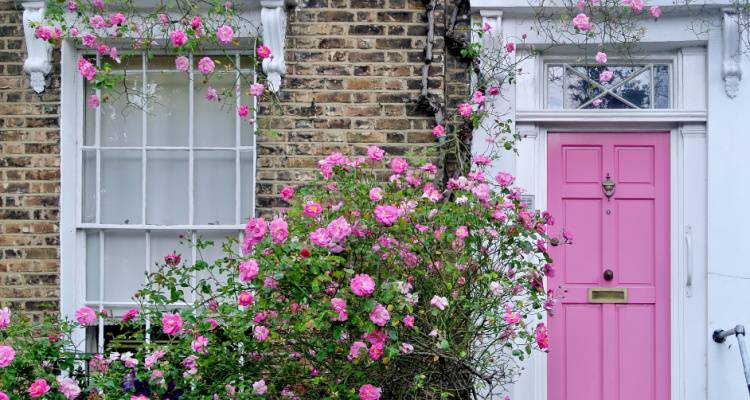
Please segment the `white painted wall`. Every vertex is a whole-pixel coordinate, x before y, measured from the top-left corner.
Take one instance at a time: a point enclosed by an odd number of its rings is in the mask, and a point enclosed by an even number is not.
[[[676,75],[680,101],[677,106],[683,110],[706,110],[708,121],[663,121],[673,132],[672,268],[673,272],[672,301],[676,304],[673,308],[673,380],[672,400],[749,399],[735,338],[731,338],[724,344],[717,344],[710,340],[711,333],[718,328],[726,329],[740,323],[750,328],[750,259],[742,252],[750,247],[745,231],[750,223],[750,161],[750,60],[745,56],[741,63],[745,78],[740,85],[739,95],[734,100],[727,96],[721,74],[723,41],[720,28],[700,37],[687,28],[688,17],[671,17],[665,12],[665,18],[655,24],[650,24],[644,47],[648,51],[675,52],[679,62],[689,66]],[[545,128],[550,126],[575,127],[575,117],[564,122],[517,122],[517,129],[529,135],[519,144],[519,156],[508,155],[498,167],[518,175],[518,183],[536,195],[537,207],[544,207],[546,202],[545,161]],[[497,24],[505,37],[516,37],[525,32],[532,43],[541,41],[531,34],[527,10],[519,2],[503,12],[503,0],[477,0],[472,2],[476,10],[483,11],[484,19]],[[526,363],[526,373],[512,391],[515,400],[546,400],[546,367],[543,354]],[[540,93],[529,93],[529,88],[538,92],[538,77],[531,72],[501,101],[501,106],[511,106],[511,117],[518,117],[516,112],[540,109]],[[608,126],[607,118],[588,115],[579,122],[582,126]],[[482,151],[481,131],[475,142],[475,151]],[[689,294],[685,285],[692,269],[692,289]],[[640,116],[644,127],[649,126],[647,116]],[[716,11],[715,18],[719,27],[720,14]]]
[[[738,96],[732,100],[726,96],[721,78],[721,36],[719,32],[713,32],[709,41],[708,88],[708,238],[708,323],[704,334],[709,335],[715,329],[726,329],[738,324],[750,325],[750,261],[744,252],[749,248],[747,238],[746,227],[750,226],[750,215],[746,211],[750,202],[750,186],[744,183],[750,182],[750,122],[750,64],[746,56],[742,61],[744,76]],[[710,342],[708,348],[708,399],[745,399],[749,398],[743,374],[735,338],[731,338],[723,345]]]

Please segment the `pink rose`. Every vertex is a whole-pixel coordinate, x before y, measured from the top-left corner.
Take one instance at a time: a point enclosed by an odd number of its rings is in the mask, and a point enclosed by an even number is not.
[[[309,234],[309,238],[311,242],[321,247],[328,247],[331,242],[331,237],[327,229],[322,227],[317,229]]]
[[[359,400],[379,400],[381,395],[381,389],[370,384],[366,384],[361,386],[359,390]]]
[[[601,82],[608,82],[612,80],[613,78],[613,74],[609,69],[602,71],[599,76],[600,83]]]
[[[202,21],[201,17],[196,15],[196,16],[193,17],[191,21],[191,27],[195,30],[199,29],[202,25]]]
[[[348,318],[347,310],[346,309],[347,305],[347,301],[344,299],[336,298],[332,298],[330,302],[334,310],[339,316],[331,319],[337,321],[346,321]]]
[[[100,102],[99,98],[96,94],[92,94],[88,97],[87,102],[87,104],[89,108],[94,109],[98,108],[100,106]]]
[[[289,202],[291,201],[295,193],[295,189],[290,186],[286,186],[281,190],[280,195],[281,197],[284,201]]]
[[[245,307],[250,305],[253,303],[254,299],[253,295],[250,292],[246,291],[242,291],[238,297],[238,304],[241,306]]]
[[[178,71],[185,72],[189,69],[189,66],[190,62],[188,57],[184,56],[178,56],[175,60],[175,66]]]
[[[165,334],[173,336],[181,332],[183,328],[183,321],[180,314],[176,313],[165,313],[162,317],[162,328]]]
[[[472,102],[476,104],[480,104],[484,103],[485,99],[484,93],[480,90],[476,90],[473,94],[471,100]]]
[[[484,22],[482,26],[482,31],[485,33],[491,30],[491,25],[486,22]]]
[[[128,322],[136,318],[138,314],[138,310],[135,308],[130,308],[124,315],[123,313],[122,320],[124,322]]]
[[[263,95],[265,88],[263,84],[261,83],[255,83],[250,86],[250,91],[251,96],[259,97]]]
[[[220,42],[224,44],[228,44],[232,41],[234,36],[234,32],[231,26],[223,25],[217,28],[216,34],[217,38]]]
[[[205,354],[207,351],[208,340],[206,337],[198,335],[192,342],[191,345],[191,349],[196,352],[198,353]]]
[[[508,42],[507,44],[506,42],[505,48],[507,53],[513,53],[515,49],[515,44],[512,42]]]
[[[432,132],[433,136],[437,137],[435,138],[440,138],[444,136],[445,136],[445,128],[443,125],[439,124],[438,124],[433,127]]]
[[[0,400],[10,400],[9,396],[4,392],[0,391]]]
[[[16,354],[15,350],[11,346],[5,345],[0,345],[0,368],[4,368],[11,364],[15,358]]]
[[[303,213],[307,216],[312,218],[316,217],[322,213],[322,207],[319,203],[311,201],[308,201],[303,207]]]
[[[205,100],[210,101],[214,101],[218,100],[218,95],[217,90],[211,87],[208,87],[204,96]]]
[[[608,57],[606,53],[602,52],[597,52],[596,56],[595,57],[595,61],[599,64],[606,64],[608,60]]]
[[[354,294],[360,297],[370,296],[375,290],[375,282],[369,275],[365,274],[357,274],[350,280],[350,287]]]
[[[39,378],[34,381],[29,387],[27,391],[28,391],[30,398],[36,398],[40,397],[49,392],[50,388],[49,384],[45,379]]]
[[[67,5],[67,8],[69,12],[73,13],[77,12],[78,8],[78,6],[76,0],[70,0]]]
[[[59,376],[56,378],[58,384],[59,390],[67,399],[72,400],[76,398],[82,392],[76,381],[70,378],[66,378]]]
[[[539,348],[543,350],[547,349],[549,346],[549,342],[548,331],[544,323],[540,323],[535,330],[535,340]]]
[[[251,281],[256,278],[259,272],[259,267],[257,262],[254,258],[249,260],[241,262],[239,268],[239,273],[240,271],[239,277],[242,282],[247,282]]]
[[[259,46],[256,52],[259,58],[264,59],[269,58],[271,55],[271,51],[269,47],[264,44],[260,46]]]
[[[370,320],[375,324],[382,327],[385,326],[390,319],[390,314],[387,309],[387,308],[382,305],[378,303],[373,310],[369,315]]]
[[[468,237],[468,230],[467,226],[460,226],[456,229],[455,233],[458,238],[463,239],[467,237]]]
[[[187,42],[188,39],[186,33],[183,31],[178,29],[172,32],[170,37],[171,43],[174,47],[179,47],[183,45]]]
[[[81,75],[89,81],[93,80],[97,72],[96,67],[90,62],[84,58],[80,58],[78,62],[78,69]]]
[[[495,86],[491,86],[488,90],[488,94],[492,96],[495,96],[499,94],[500,92],[500,91],[499,87]]]
[[[350,235],[352,231],[351,226],[346,220],[344,216],[341,216],[330,222],[326,229],[331,238],[332,241],[336,242],[340,242],[346,239]]]
[[[458,107],[458,111],[461,116],[465,118],[466,118],[470,117],[473,111],[471,104],[467,103],[460,103]]]
[[[80,324],[85,326],[90,325],[95,321],[97,317],[95,311],[89,307],[83,306],[76,311],[75,316],[76,321]]]
[[[351,361],[359,357],[359,355],[362,349],[367,349],[367,344],[361,341],[355,341],[350,347],[348,357],[347,357],[349,361]]]
[[[378,205],[374,210],[375,217],[377,222],[385,226],[389,226],[393,224],[400,216],[402,212],[398,207],[391,205]]]
[[[126,19],[124,14],[117,12],[118,13],[114,13],[109,16],[110,23],[113,25],[122,25],[125,21]]]
[[[588,16],[584,13],[580,13],[574,17],[572,21],[574,28],[575,28],[581,31],[588,31],[592,28],[592,24],[591,24]]]
[[[0,329],[4,329],[8,327],[10,325],[11,317],[11,311],[6,307],[4,307],[0,309]]]
[[[94,15],[89,18],[89,24],[94,28],[99,29],[104,28],[106,24],[104,19],[102,16],[98,15]]]
[[[630,6],[633,11],[633,12],[637,13],[641,11],[643,11],[642,10],[644,6],[644,1],[642,0],[630,0]]]
[[[504,320],[510,325],[514,325],[521,321],[521,317],[519,313],[513,312],[511,307],[508,303],[505,306],[505,311]]]
[[[376,188],[372,188],[369,192],[369,197],[371,201],[376,202],[382,200],[383,196],[383,189],[382,189],[378,187],[374,187]]]
[[[254,382],[252,386],[253,388],[253,393],[260,396],[264,395],[267,391],[267,386],[264,380],[261,380]]]
[[[272,221],[269,226],[270,235],[274,244],[280,244],[284,242],[289,235],[287,222],[284,219],[277,216]]]
[[[215,64],[213,60],[209,57],[204,57],[199,60],[198,67],[199,71],[204,75],[207,75],[213,72],[215,68]]]
[[[261,341],[265,341],[267,338],[269,334],[269,329],[264,326],[260,325],[259,325],[254,328],[253,332],[253,336],[256,340]]]
[[[411,329],[412,328],[414,327],[415,317],[411,315],[408,315],[403,318],[403,322],[406,327]]]
[[[496,176],[495,178],[498,184],[503,187],[507,187],[511,185],[514,181],[515,178],[510,174],[508,173],[503,172],[499,172]]]
[[[660,18],[662,14],[662,11],[659,6],[652,6],[649,11],[651,16],[656,19]]]
[[[264,237],[267,231],[267,224],[263,218],[251,218],[248,222],[245,229],[245,235],[243,247],[243,251],[247,254],[251,250],[253,246],[261,241]]]
[[[446,297],[438,296],[436,295],[431,299],[430,304],[435,307],[442,311],[443,310],[449,305],[448,301]]]
[[[394,157],[391,161],[390,166],[391,170],[396,174],[402,174],[408,169],[409,165],[407,161],[400,157]]]

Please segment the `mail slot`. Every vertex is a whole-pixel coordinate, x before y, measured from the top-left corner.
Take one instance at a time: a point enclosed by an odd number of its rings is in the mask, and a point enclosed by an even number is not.
[[[628,299],[628,295],[627,288],[589,288],[588,293],[588,299],[589,303],[627,303]]]

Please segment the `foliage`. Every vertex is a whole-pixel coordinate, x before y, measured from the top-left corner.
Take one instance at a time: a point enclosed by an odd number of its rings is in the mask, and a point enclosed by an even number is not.
[[[142,307],[127,314],[123,323],[139,332],[134,339],[143,339],[145,321],[160,325],[164,341],[154,340],[129,353],[96,354],[88,363],[93,374],[88,388],[104,399],[138,395],[175,399],[229,398],[233,392],[242,398],[368,399],[387,398],[459,398],[496,392],[515,379],[514,360],[523,360],[536,347],[546,348],[546,327],[537,321],[551,304],[543,285],[543,275],[551,269],[547,246],[558,241],[547,236],[552,216],[526,209],[510,175],[499,173],[494,184],[487,181],[482,170],[489,160],[476,158],[477,169],[469,176],[452,180],[446,192],[439,192],[431,182],[435,168],[430,163],[412,167],[401,157],[392,157],[390,183],[382,184],[370,167],[383,157],[382,150],[371,147],[369,159],[350,160],[337,152],[320,163],[324,178],[305,187],[291,197],[291,189],[283,195],[292,202],[286,214],[267,221],[259,218],[249,220],[243,244],[230,240],[222,246],[226,254],[223,259],[183,264],[178,255],[169,255],[161,269],[149,276],[149,282],[137,295]],[[78,323],[89,324],[97,320],[82,309]],[[211,244],[200,241],[195,244],[200,250]],[[27,381],[37,377],[29,371]],[[118,350],[118,340],[109,351]],[[178,302],[192,305],[175,307]]]

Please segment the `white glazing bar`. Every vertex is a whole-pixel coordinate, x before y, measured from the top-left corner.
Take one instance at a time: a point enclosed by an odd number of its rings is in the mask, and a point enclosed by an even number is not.
[[[101,223],[101,150],[97,149],[95,157],[96,170],[95,175],[96,175],[95,180],[95,223]],[[101,138],[102,134],[101,129],[101,106],[96,108],[95,119],[95,135],[94,142],[98,149],[101,144]],[[97,54],[96,59],[97,66],[100,66],[101,57]],[[98,98],[101,98],[101,90],[96,88],[96,94]]]
[[[147,110],[149,101],[147,98],[147,69],[148,65],[146,55],[141,55],[143,68],[142,77],[142,97],[145,101],[142,108],[142,150],[141,148],[142,164],[141,174],[142,182],[142,209],[141,222],[145,224],[146,223],[147,207],[147,156],[146,147],[148,135],[147,126],[147,122],[148,114]]]
[[[105,251],[104,247],[105,243],[104,236],[104,231],[100,230],[98,233],[99,239],[99,261],[98,265],[99,275],[99,302],[98,306],[99,316],[97,347],[99,353],[103,353],[104,349],[104,318],[101,313],[104,309],[104,284],[105,280],[103,264],[104,266]]]
[[[210,231],[219,230],[226,230],[243,229],[244,225],[238,224],[214,225],[190,225],[186,224],[178,225],[158,225],[136,224],[118,225],[120,224],[106,224],[84,223],[79,226],[80,229],[96,229],[119,230],[125,231],[130,230],[147,230],[145,229],[160,231],[183,231],[196,229],[201,231],[206,230]]]
[[[80,74],[76,74],[75,77],[77,84],[77,88],[83,96],[76,96],[77,103],[79,112],[77,116],[76,127],[76,134],[77,138],[76,143],[78,143],[76,165],[76,210],[77,214],[75,219],[76,225],[84,222],[83,179],[83,165],[84,153],[82,147],[84,142],[86,126],[85,121],[85,113],[88,112],[85,99],[86,95],[86,84]],[[98,106],[94,112],[96,121],[96,114],[100,112]]]
[[[193,66],[194,58],[192,54],[190,56],[189,79],[188,98],[189,96],[189,148],[188,152],[189,156],[189,168],[188,191],[188,224],[192,225],[194,222],[194,202],[195,198],[194,193],[194,150],[193,152],[194,141],[194,70]]]
[[[151,261],[151,231],[146,229],[145,234],[145,241],[146,249],[145,253],[146,272],[149,273],[151,272],[150,265]],[[145,339],[146,343],[150,343],[150,320],[146,318],[145,329]],[[145,300],[148,302],[148,299]]]
[[[197,252],[196,241],[198,236],[197,231],[193,230],[189,232],[191,239],[192,243],[191,250],[191,260],[194,265],[197,261]],[[193,283],[194,284],[197,279],[197,272],[193,271],[192,277]]]
[[[253,148],[252,155],[252,160],[253,164],[252,169],[252,176],[250,177],[252,186],[250,191],[251,195],[251,206],[250,215],[254,217],[256,213],[255,202],[256,197],[255,195],[256,185],[257,151]],[[253,106],[253,117],[256,122],[252,125],[251,132],[253,136],[253,144],[257,147],[257,140],[258,110],[257,112],[258,102],[257,97],[253,96],[252,98]],[[257,83],[257,71],[258,67],[257,63],[253,72],[253,83]],[[258,40],[256,36],[254,43],[253,49],[258,49]]]
[[[97,150],[101,149],[112,150],[142,150],[143,146],[95,146],[92,145],[88,146],[81,146],[81,149],[86,150]],[[190,146],[146,146],[145,150],[190,150]],[[232,151],[238,148],[235,146],[229,147],[223,146],[225,147],[196,147],[196,149],[203,150],[215,150]],[[255,146],[239,146],[239,150],[253,150]]]
[[[240,156],[241,136],[241,124],[242,122],[237,112],[234,113],[235,123],[235,222],[239,224],[241,216],[241,181],[242,177],[240,171],[241,171],[240,164],[241,160]],[[241,103],[242,90],[241,75],[238,69],[236,72],[235,90],[236,104],[236,109],[238,109]],[[235,54],[235,64],[237,68],[241,68],[241,58],[239,54]]]

